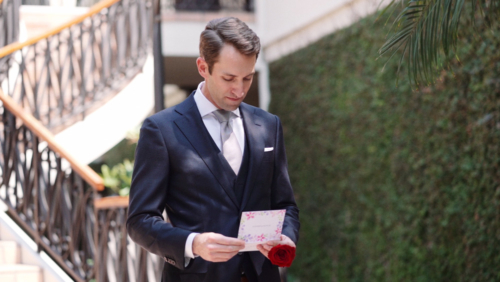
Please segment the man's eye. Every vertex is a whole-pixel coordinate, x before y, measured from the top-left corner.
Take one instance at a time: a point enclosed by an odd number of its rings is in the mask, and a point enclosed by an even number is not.
[[[229,82],[233,80],[231,77],[231,79],[223,78],[224,80]]]
[[[253,78],[249,77],[251,78],[244,78],[245,81],[249,81]]]

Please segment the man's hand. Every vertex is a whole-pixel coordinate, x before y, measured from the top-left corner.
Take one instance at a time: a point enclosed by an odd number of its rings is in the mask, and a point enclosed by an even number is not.
[[[257,249],[267,258],[268,258],[268,254],[269,252],[272,248],[273,247],[277,245],[288,245],[294,247],[296,247],[295,243],[288,237],[287,236],[282,234],[281,236],[281,240],[279,241],[269,241],[263,244],[261,244],[257,245]]]
[[[214,233],[203,233],[195,236],[193,243],[192,249],[194,255],[200,256],[205,260],[213,262],[223,262],[227,261],[237,254],[239,250],[243,249],[245,246],[245,241],[234,238],[224,236],[220,234]]]

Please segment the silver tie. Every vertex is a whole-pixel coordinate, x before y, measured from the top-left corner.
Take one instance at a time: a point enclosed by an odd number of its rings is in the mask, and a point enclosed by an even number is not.
[[[241,165],[242,159],[242,152],[238,142],[231,126],[230,121],[230,117],[234,113],[223,110],[217,110],[213,112],[216,118],[221,124],[221,130],[222,152],[224,156],[235,173],[238,174]]]

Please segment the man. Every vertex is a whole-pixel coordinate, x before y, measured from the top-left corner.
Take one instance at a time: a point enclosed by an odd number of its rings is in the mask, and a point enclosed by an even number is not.
[[[246,24],[235,18],[223,18],[210,21],[200,36],[200,56],[197,60],[198,71],[204,79],[196,91],[180,104],[149,117],[143,124],[137,149],[133,179],[130,194],[129,216],[127,222],[127,230],[132,239],[147,250],[165,259],[162,281],[205,281],[216,282],[263,281],[267,282],[280,281],[278,269],[266,257],[272,246],[279,244],[296,245],[299,230],[298,211],[289,179],[281,124],[277,117],[262,110],[242,103],[250,87],[255,71],[255,63],[260,50],[260,40]],[[259,251],[238,253],[245,246],[244,241],[236,239],[242,211],[286,209],[281,241],[273,241],[258,246]],[[165,209],[169,219],[166,223],[161,215]]]

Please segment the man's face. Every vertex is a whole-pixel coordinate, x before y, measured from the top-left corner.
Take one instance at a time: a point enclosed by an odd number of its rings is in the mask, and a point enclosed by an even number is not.
[[[242,54],[231,44],[225,44],[220,53],[218,60],[213,66],[211,75],[208,71],[208,66],[202,58],[198,58],[197,62],[199,72],[205,79],[205,84],[202,91],[209,101],[213,103],[218,108],[228,111],[232,111],[239,107],[239,106],[244,99],[251,85],[255,71],[256,55],[249,56]]]

